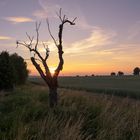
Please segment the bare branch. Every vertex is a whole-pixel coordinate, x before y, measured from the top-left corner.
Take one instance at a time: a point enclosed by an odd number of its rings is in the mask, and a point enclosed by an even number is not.
[[[54,42],[56,46],[58,46],[57,43],[57,42],[51,32],[49,23],[48,19],[46,19],[48,30],[50,35]]]
[[[62,8],[60,8],[59,12],[60,18],[62,14]]]
[[[62,15],[62,8],[60,8],[59,13],[56,12],[57,17],[58,16],[61,21],[62,22],[63,22]]]
[[[42,78],[43,80],[44,78],[44,80],[48,85],[49,87],[50,85],[50,80],[46,78],[46,77],[43,71],[38,63],[36,62],[34,57],[31,57],[31,60],[34,66],[35,66],[39,73]]]
[[[29,34],[26,32],[26,34],[29,40],[32,42],[32,41],[34,37],[33,35],[32,39]]]
[[[63,58],[63,52],[64,54],[63,50],[62,41],[63,32],[64,24],[69,23],[71,25],[75,25],[75,20],[78,18],[74,18],[71,22],[66,16],[65,14],[62,19],[62,14],[59,14],[61,22],[61,24],[59,26],[58,38],[59,38],[58,50],[59,58],[59,63],[57,67],[53,76],[53,78],[56,78],[59,74],[59,73],[63,68],[64,61]],[[60,11],[61,13],[61,8]]]
[[[20,45],[24,46],[30,50],[31,52],[31,49],[28,44],[27,45],[25,41],[23,42],[17,41],[16,44],[17,42],[17,47]]]
[[[40,30],[39,29],[41,25],[41,22],[39,22],[39,25],[36,21],[36,30]]]
[[[46,61],[48,59],[50,50],[49,49],[47,44],[46,46],[44,42],[42,42],[43,45],[46,52],[46,55],[44,60]]]
[[[76,16],[72,22],[74,23],[77,18]]]
[[[23,41],[26,46],[28,46],[28,44],[24,41]]]
[[[39,24],[36,22],[36,39],[35,50],[37,50],[39,39],[39,30],[41,23],[40,21]]]
[[[66,15],[64,15],[63,18],[63,23],[65,21]]]
[[[56,12],[56,14],[59,18],[61,21],[62,22],[63,21],[59,14]]]
[[[18,40],[16,41],[17,47],[15,48],[18,48],[19,44],[20,41]]]

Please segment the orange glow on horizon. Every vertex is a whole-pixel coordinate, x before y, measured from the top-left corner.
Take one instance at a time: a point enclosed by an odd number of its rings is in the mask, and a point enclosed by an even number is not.
[[[63,70],[60,72],[60,76],[67,76],[82,75],[93,75],[91,74],[98,75],[110,75],[111,72],[113,72],[117,73],[119,71],[123,71],[125,75],[126,74],[132,74],[133,72],[133,70],[135,66],[129,66],[131,67],[125,66],[120,66],[122,67],[113,65],[112,66],[102,65],[104,64],[100,65],[92,65],[94,66],[90,65],[83,66],[75,65],[74,64],[69,66],[65,65]],[[35,68],[34,66],[30,65],[28,65],[28,69],[30,70],[30,75],[38,76],[39,74]],[[56,67],[52,66],[49,67],[51,74],[54,74]]]

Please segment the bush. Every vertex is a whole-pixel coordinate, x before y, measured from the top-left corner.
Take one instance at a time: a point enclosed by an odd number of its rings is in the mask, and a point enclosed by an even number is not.
[[[14,67],[12,65],[10,61],[10,57],[8,53],[9,52],[2,52],[0,55],[0,90],[4,89],[9,90],[9,89],[13,89],[15,79],[13,78],[15,78],[14,75]]]
[[[26,61],[25,63],[24,60],[21,56],[19,56],[15,53],[16,54],[12,54],[10,57],[10,61],[11,59],[12,64],[14,67],[16,75],[15,76],[16,80],[16,84],[24,84],[25,83],[28,76],[28,73]]]
[[[11,57],[8,52],[4,51],[0,53],[0,90],[9,90],[14,89],[12,88],[16,85],[23,84],[25,83],[28,76],[28,72],[26,62],[24,62],[24,59],[16,54],[12,54]]]

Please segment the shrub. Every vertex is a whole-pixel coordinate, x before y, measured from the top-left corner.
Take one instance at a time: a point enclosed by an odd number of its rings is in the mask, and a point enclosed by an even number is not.
[[[12,88],[16,85],[23,84],[25,83],[28,76],[28,72],[26,62],[24,62],[24,59],[16,54],[8,55],[10,54],[6,51],[4,51],[0,53],[0,90],[9,90],[14,89]]]
[[[15,79],[13,78],[15,78],[14,73],[14,68],[11,63],[10,61],[10,57],[8,53],[9,52],[4,51],[6,52],[2,52],[0,55],[0,90],[4,89],[8,90],[13,89]]]
[[[10,61],[11,59],[12,64],[14,67],[16,75],[16,84],[24,84],[25,83],[28,76],[28,73],[26,61],[25,63],[24,60],[21,56],[19,56],[15,53],[16,54],[12,54],[10,57]]]

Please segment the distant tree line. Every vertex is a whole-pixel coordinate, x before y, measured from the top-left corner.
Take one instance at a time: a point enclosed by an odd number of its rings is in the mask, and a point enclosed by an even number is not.
[[[120,71],[116,72],[118,73],[114,72],[111,72],[110,75],[113,76],[123,76],[124,74],[124,72]],[[135,67],[133,70],[133,75],[140,75],[140,68],[139,67]],[[88,76],[94,77],[96,75],[92,74],[90,75],[86,75],[83,77],[90,77]],[[76,75],[76,77],[80,77],[80,75]],[[98,76],[97,74],[96,76]]]
[[[117,76],[115,75],[121,76],[125,75],[124,74],[122,71],[118,71],[117,75],[115,72],[111,72],[111,76]]]
[[[134,68],[133,73],[133,75],[139,75],[140,73],[140,68],[139,67],[135,67],[137,68]],[[111,72],[110,76],[111,75],[112,76],[116,76],[116,75],[120,76],[124,75],[124,73],[120,71],[118,71],[117,75],[115,72]]]
[[[15,53],[11,55],[6,51],[4,51],[0,53],[0,90],[11,90],[15,87],[14,86],[23,84],[25,83],[28,76],[27,64],[26,63],[23,58]]]

